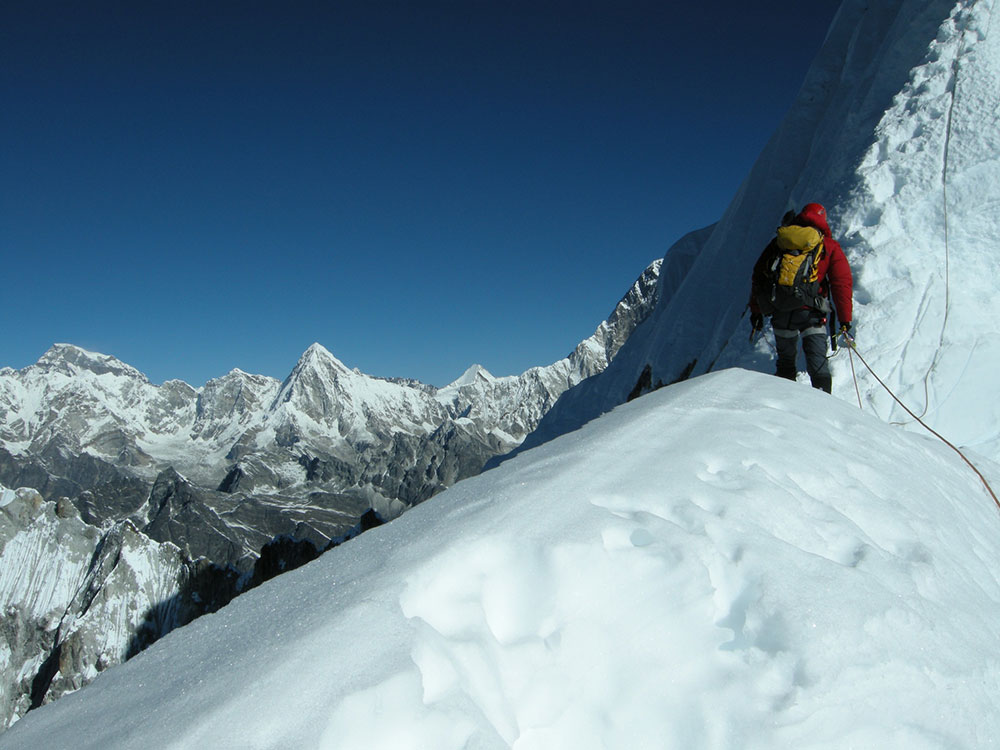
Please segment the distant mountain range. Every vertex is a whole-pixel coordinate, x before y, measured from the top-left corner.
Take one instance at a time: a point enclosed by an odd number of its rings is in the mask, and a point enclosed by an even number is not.
[[[5,725],[29,709],[77,687],[175,627],[216,608],[250,586],[316,557],[324,550],[482,470],[486,461],[515,449],[567,389],[604,370],[630,335],[648,316],[658,300],[660,260],[642,273],[605,321],[564,359],[514,376],[496,377],[477,364],[448,386],[437,388],[411,380],[374,378],[348,367],[318,343],[309,347],[284,381],[234,370],[198,389],[176,379],[156,386],[138,370],[110,356],[58,343],[27,369],[0,369],[0,487],[35,489],[8,493],[0,509],[0,565],[12,574],[0,577],[0,597],[10,649],[0,660],[0,719]],[[31,568],[28,585],[19,572]]]

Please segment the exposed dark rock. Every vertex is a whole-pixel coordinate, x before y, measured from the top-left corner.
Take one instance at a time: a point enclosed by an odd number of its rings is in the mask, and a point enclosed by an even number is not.
[[[234,599],[243,589],[239,573],[231,568],[224,568],[202,559],[197,561],[185,561],[184,573],[177,592],[169,598],[156,602],[150,603],[141,623],[134,632],[127,647],[125,660],[133,657],[176,628],[187,624],[202,615],[217,611]]]
[[[9,487],[33,487],[46,499],[65,497],[73,498],[85,521],[98,524],[130,516],[144,504],[149,492],[148,483],[107,462],[88,454],[76,456],[65,454],[59,447],[59,440],[53,440],[41,455],[33,457],[15,456],[0,446],[0,484]],[[93,502],[96,496],[100,496],[100,503]]]
[[[300,441],[301,437],[297,434],[293,425],[289,424],[285,424],[278,428],[275,433],[275,444],[281,447],[291,447]],[[289,391],[289,396],[291,395],[291,391]]]
[[[56,515],[62,518],[80,517],[80,512],[67,497],[61,497],[56,502]]]
[[[357,467],[352,465],[347,462],[332,456],[312,456],[304,453],[298,457],[298,464],[305,468],[305,478],[307,482],[327,482],[336,481],[346,486],[350,486],[358,480],[360,473]]]
[[[247,555],[242,546],[225,535],[219,514],[208,505],[204,498],[207,492],[198,489],[171,468],[164,471],[157,477],[149,496],[150,520],[143,530],[150,538],[162,542],[172,542],[191,558],[205,557],[222,565],[236,565]]]
[[[369,509],[362,516],[359,521],[359,526],[362,533],[382,525],[386,522],[373,509]]]
[[[652,370],[650,365],[646,364],[631,392],[627,396],[626,401],[629,402],[641,396],[664,387],[664,383],[658,379],[654,385],[652,381]],[[695,363],[691,363],[692,370]],[[688,373],[691,373],[689,368]]]
[[[124,659],[129,622],[137,627],[139,614],[151,606],[150,597],[170,599],[187,573],[183,560],[173,545],[159,545],[137,532],[129,521],[120,522],[104,531],[83,521],[70,503],[46,501],[36,492],[23,489],[13,493],[6,491],[0,512],[0,551],[15,543],[18,556],[45,585],[29,592],[21,601],[6,608],[0,624],[0,638],[6,648],[0,648],[0,674],[5,682],[0,690],[0,727],[29,710],[83,686],[94,674]]]
[[[677,377],[670,383],[671,385],[688,379],[693,371],[697,363],[697,359],[694,359],[687,363]]]
[[[652,386],[652,372],[650,364],[646,364],[641,373],[635,385],[627,397],[627,401],[631,401],[649,392]]]
[[[310,541],[283,536],[274,539],[262,548],[254,568],[251,585],[255,586],[283,573],[315,560],[321,553]]]
[[[239,464],[235,464],[229,471],[226,476],[220,484],[218,488],[219,491],[231,494],[237,491],[241,488],[241,481],[245,479],[247,475]]]

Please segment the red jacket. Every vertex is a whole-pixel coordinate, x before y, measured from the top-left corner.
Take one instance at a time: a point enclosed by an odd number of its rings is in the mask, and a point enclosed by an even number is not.
[[[839,243],[832,238],[830,230],[825,221],[816,221],[802,222],[801,216],[792,223],[813,226],[824,234],[824,251],[816,266],[818,279],[824,295],[832,298],[841,324],[849,324],[852,320],[853,277],[848,261]],[[752,278],[752,286],[754,290],[765,288],[768,284],[767,271],[771,266],[776,255],[783,254],[773,239],[764,250],[754,267]],[[761,312],[755,298],[755,294],[751,293],[750,306],[753,313],[757,314]]]

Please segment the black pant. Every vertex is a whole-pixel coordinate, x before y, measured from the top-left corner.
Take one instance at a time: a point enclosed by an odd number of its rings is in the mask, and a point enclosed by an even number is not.
[[[827,356],[827,339],[826,318],[822,313],[811,309],[802,309],[789,312],[778,312],[772,318],[772,327],[774,331],[777,354],[776,375],[795,381],[797,372],[797,344],[800,337],[806,360],[807,369],[812,386],[830,393],[832,389],[832,378]]]

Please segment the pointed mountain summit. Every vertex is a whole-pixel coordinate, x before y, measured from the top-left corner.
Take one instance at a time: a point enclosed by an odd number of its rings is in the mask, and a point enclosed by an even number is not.
[[[299,409],[320,421],[325,417],[338,413],[338,397],[344,395],[344,390],[339,383],[340,378],[352,374],[348,368],[322,345],[314,342],[301,356],[292,371],[282,384],[276,399],[276,405],[294,403]]]
[[[171,466],[205,489],[225,491],[359,494],[392,515],[462,478],[479,472],[487,459],[515,448],[566,388],[607,366],[611,340],[624,339],[653,307],[657,263],[645,271],[610,318],[567,359],[499,379],[477,364],[448,388],[439,389],[413,381],[377,378],[348,367],[318,342],[308,346],[284,381],[234,370],[195,389],[178,380],[155,386],[135,369],[110,357],[67,345],[56,345],[37,364],[22,371],[0,370],[0,446],[26,458],[57,450],[72,460],[84,453],[113,465],[123,464],[149,483]]]
[[[307,368],[320,369],[325,369],[338,372],[348,372],[351,370],[327,349],[317,342],[313,342],[305,351],[301,356],[295,369],[303,369]]]
[[[1000,733],[990,687],[1000,679],[989,654],[1000,637],[995,508],[970,470],[940,444],[905,432],[919,429],[855,358],[861,354],[888,386],[942,433],[989,456],[1000,457],[1000,400],[995,399],[1000,283],[1000,30],[987,0],[844,0],[796,102],[718,222],[684,236],[664,257],[647,306],[622,305],[625,339],[600,334],[564,360],[475,387],[432,393],[360,375],[312,349],[288,381],[290,400],[276,399],[247,430],[241,424],[209,441],[192,440],[193,406],[172,409],[155,388],[93,390],[93,379],[0,370],[0,434],[8,451],[40,461],[73,450],[131,468],[135,434],[157,467],[176,464],[185,477],[215,479],[232,467],[228,489],[163,505],[170,511],[203,505],[218,548],[243,534],[302,533],[319,508],[340,514],[348,491],[356,503],[412,512],[272,586],[263,587],[62,702],[27,717],[0,741],[6,748],[68,745],[377,747],[399,739],[432,747],[635,747],[651,742],[681,748],[734,737],[754,747],[983,746]],[[857,351],[833,354],[834,397],[751,371],[773,372],[770,335],[751,343],[745,314],[750,270],[786,210],[821,201],[854,269]],[[587,427],[432,498],[539,426],[524,446],[567,432],[613,409]],[[41,667],[17,664],[10,670],[12,690],[24,689]],[[787,445],[800,445],[802,471],[789,471]],[[82,429],[110,415],[121,421],[95,434]],[[230,647],[224,669],[209,670],[221,643]],[[609,366],[605,341],[625,340]],[[262,489],[255,497],[240,496],[244,482]],[[32,578],[11,568],[11,587]],[[243,689],[270,680],[266,692]],[[10,632],[35,632],[20,622]]]
[[[478,364],[473,364],[457,379],[443,388],[442,390],[467,386],[479,383],[490,383],[495,381],[496,379],[487,369]]]
[[[496,377],[477,364],[458,380],[466,385],[441,389],[414,381],[373,377],[348,367],[318,342],[308,347],[284,381],[234,370],[196,389],[176,379],[157,386],[113,358],[68,346],[57,346],[38,364],[22,370],[0,369],[0,482],[15,487],[36,485],[46,500],[68,497],[88,524],[133,523],[150,543],[182,546],[201,571],[224,571],[225,584],[208,577],[215,594],[202,602],[221,602],[258,573],[257,563],[267,558],[266,570],[286,570],[371,523],[371,518],[391,519],[463,479],[480,473],[487,460],[516,446],[568,386],[605,367],[617,346],[651,310],[656,294],[654,263],[592,337],[567,358],[514,376]],[[27,709],[49,663],[19,648],[6,667],[0,653],[0,699],[0,727],[16,720]],[[105,666],[124,658],[127,649],[110,654],[80,653],[49,698],[90,681]],[[125,608],[159,617],[162,600],[146,601],[141,591],[130,591]],[[13,565],[9,579],[12,586],[45,587],[45,583]],[[35,622],[16,617],[11,627],[33,632]],[[14,603],[31,594],[18,588],[9,600]],[[148,643],[150,632],[145,629],[136,642]],[[98,627],[119,628],[119,620]],[[0,580],[0,600],[7,596]]]

